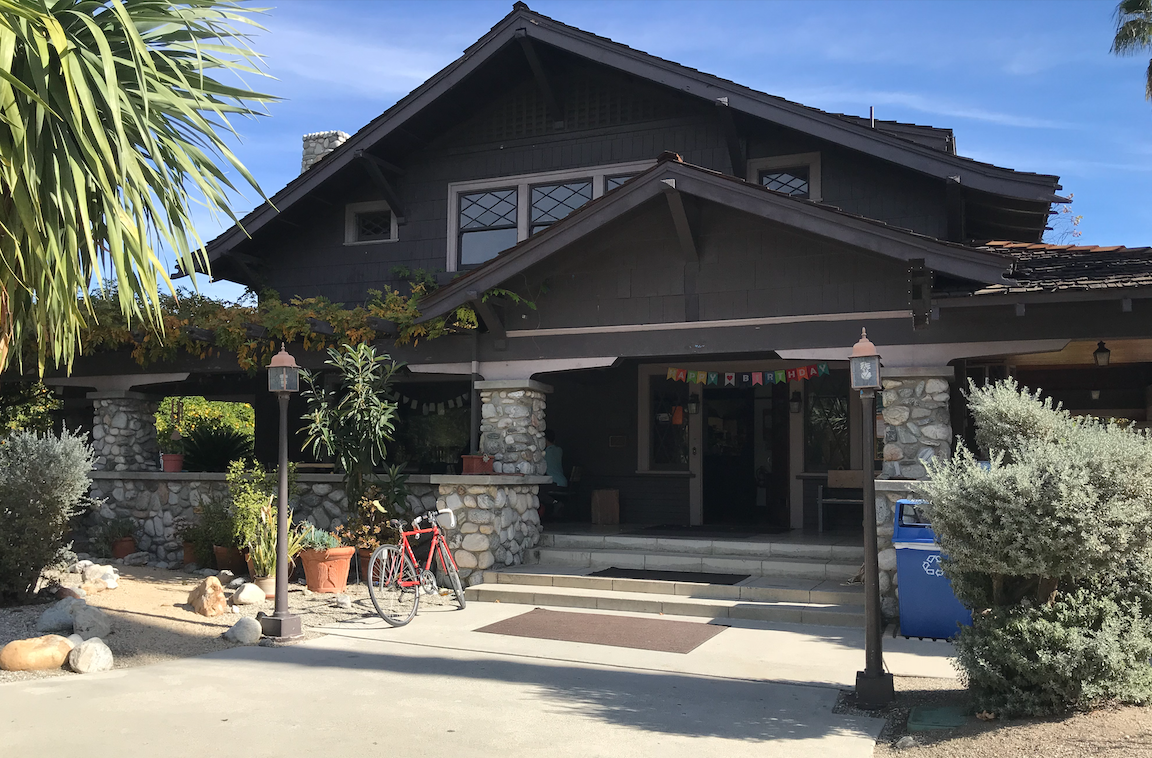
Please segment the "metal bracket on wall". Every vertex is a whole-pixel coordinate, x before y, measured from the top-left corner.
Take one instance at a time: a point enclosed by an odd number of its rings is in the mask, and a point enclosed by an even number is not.
[[[934,283],[934,272],[925,266],[925,259],[911,259],[908,273],[909,281],[909,298],[912,311],[915,330],[927,329],[932,319],[932,287]]]

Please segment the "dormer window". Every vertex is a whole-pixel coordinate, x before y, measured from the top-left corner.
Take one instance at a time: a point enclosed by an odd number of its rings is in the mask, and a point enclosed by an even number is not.
[[[820,188],[820,153],[806,153],[755,159],[749,160],[747,181],[793,197],[819,201],[821,197]]]
[[[346,205],[345,228],[345,245],[370,244],[395,241],[397,237],[397,224],[395,216],[385,201],[373,201],[372,202],[354,203]]]

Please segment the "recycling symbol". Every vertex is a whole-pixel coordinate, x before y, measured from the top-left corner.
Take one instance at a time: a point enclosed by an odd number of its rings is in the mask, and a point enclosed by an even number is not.
[[[939,554],[928,556],[925,560],[922,565],[925,572],[928,576],[933,576],[940,577],[944,576],[944,572],[941,566],[941,558]]]

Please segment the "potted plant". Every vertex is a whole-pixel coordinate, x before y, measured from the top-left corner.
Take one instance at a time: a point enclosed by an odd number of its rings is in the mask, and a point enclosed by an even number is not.
[[[249,550],[247,560],[253,582],[263,590],[267,598],[272,599],[275,595],[277,560],[277,509],[273,506],[271,497],[258,515],[256,527],[247,546]],[[287,554],[290,562],[299,554],[303,544],[303,530],[293,527],[290,511],[288,517],[288,535]]]
[[[237,546],[235,535],[235,520],[227,502],[218,498],[211,498],[203,501],[197,511],[200,516],[201,539],[198,557],[214,565],[218,569],[240,574],[246,571],[245,561]]]
[[[174,428],[167,439],[161,438],[159,444],[161,453],[162,471],[172,473],[183,471],[184,451],[183,439],[178,429]]]
[[[400,514],[406,512],[407,478],[396,465],[390,469],[387,481],[370,486],[355,506],[347,526],[338,526],[332,531],[343,543],[356,547],[360,565],[360,576],[366,580],[371,554],[382,545],[395,543],[398,535],[390,522],[393,514]]]
[[[106,520],[93,531],[91,549],[101,555],[108,555],[115,559],[122,559],[137,551],[137,545],[135,537],[137,525],[133,518],[126,516]]]
[[[343,546],[336,536],[310,524],[302,531],[302,548],[300,555],[303,565],[308,589],[317,593],[340,593],[346,590],[350,562],[357,548],[350,546]]]

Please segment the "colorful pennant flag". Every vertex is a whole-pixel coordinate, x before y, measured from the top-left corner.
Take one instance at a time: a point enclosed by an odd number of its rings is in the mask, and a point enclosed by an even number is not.
[[[784,383],[799,380],[806,380],[829,375],[828,363],[819,363],[810,365],[780,370],[759,372],[712,372],[669,367],[666,371],[666,379],[696,384],[743,388]],[[447,408],[462,407],[468,403],[468,397],[465,393],[453,401],[447,403]],[[403,403],[411,402],[414,410],[417,406],[417,401],[406,397],[400,397]],[[431,404],[430,410],[437,410],[436,404]]]

